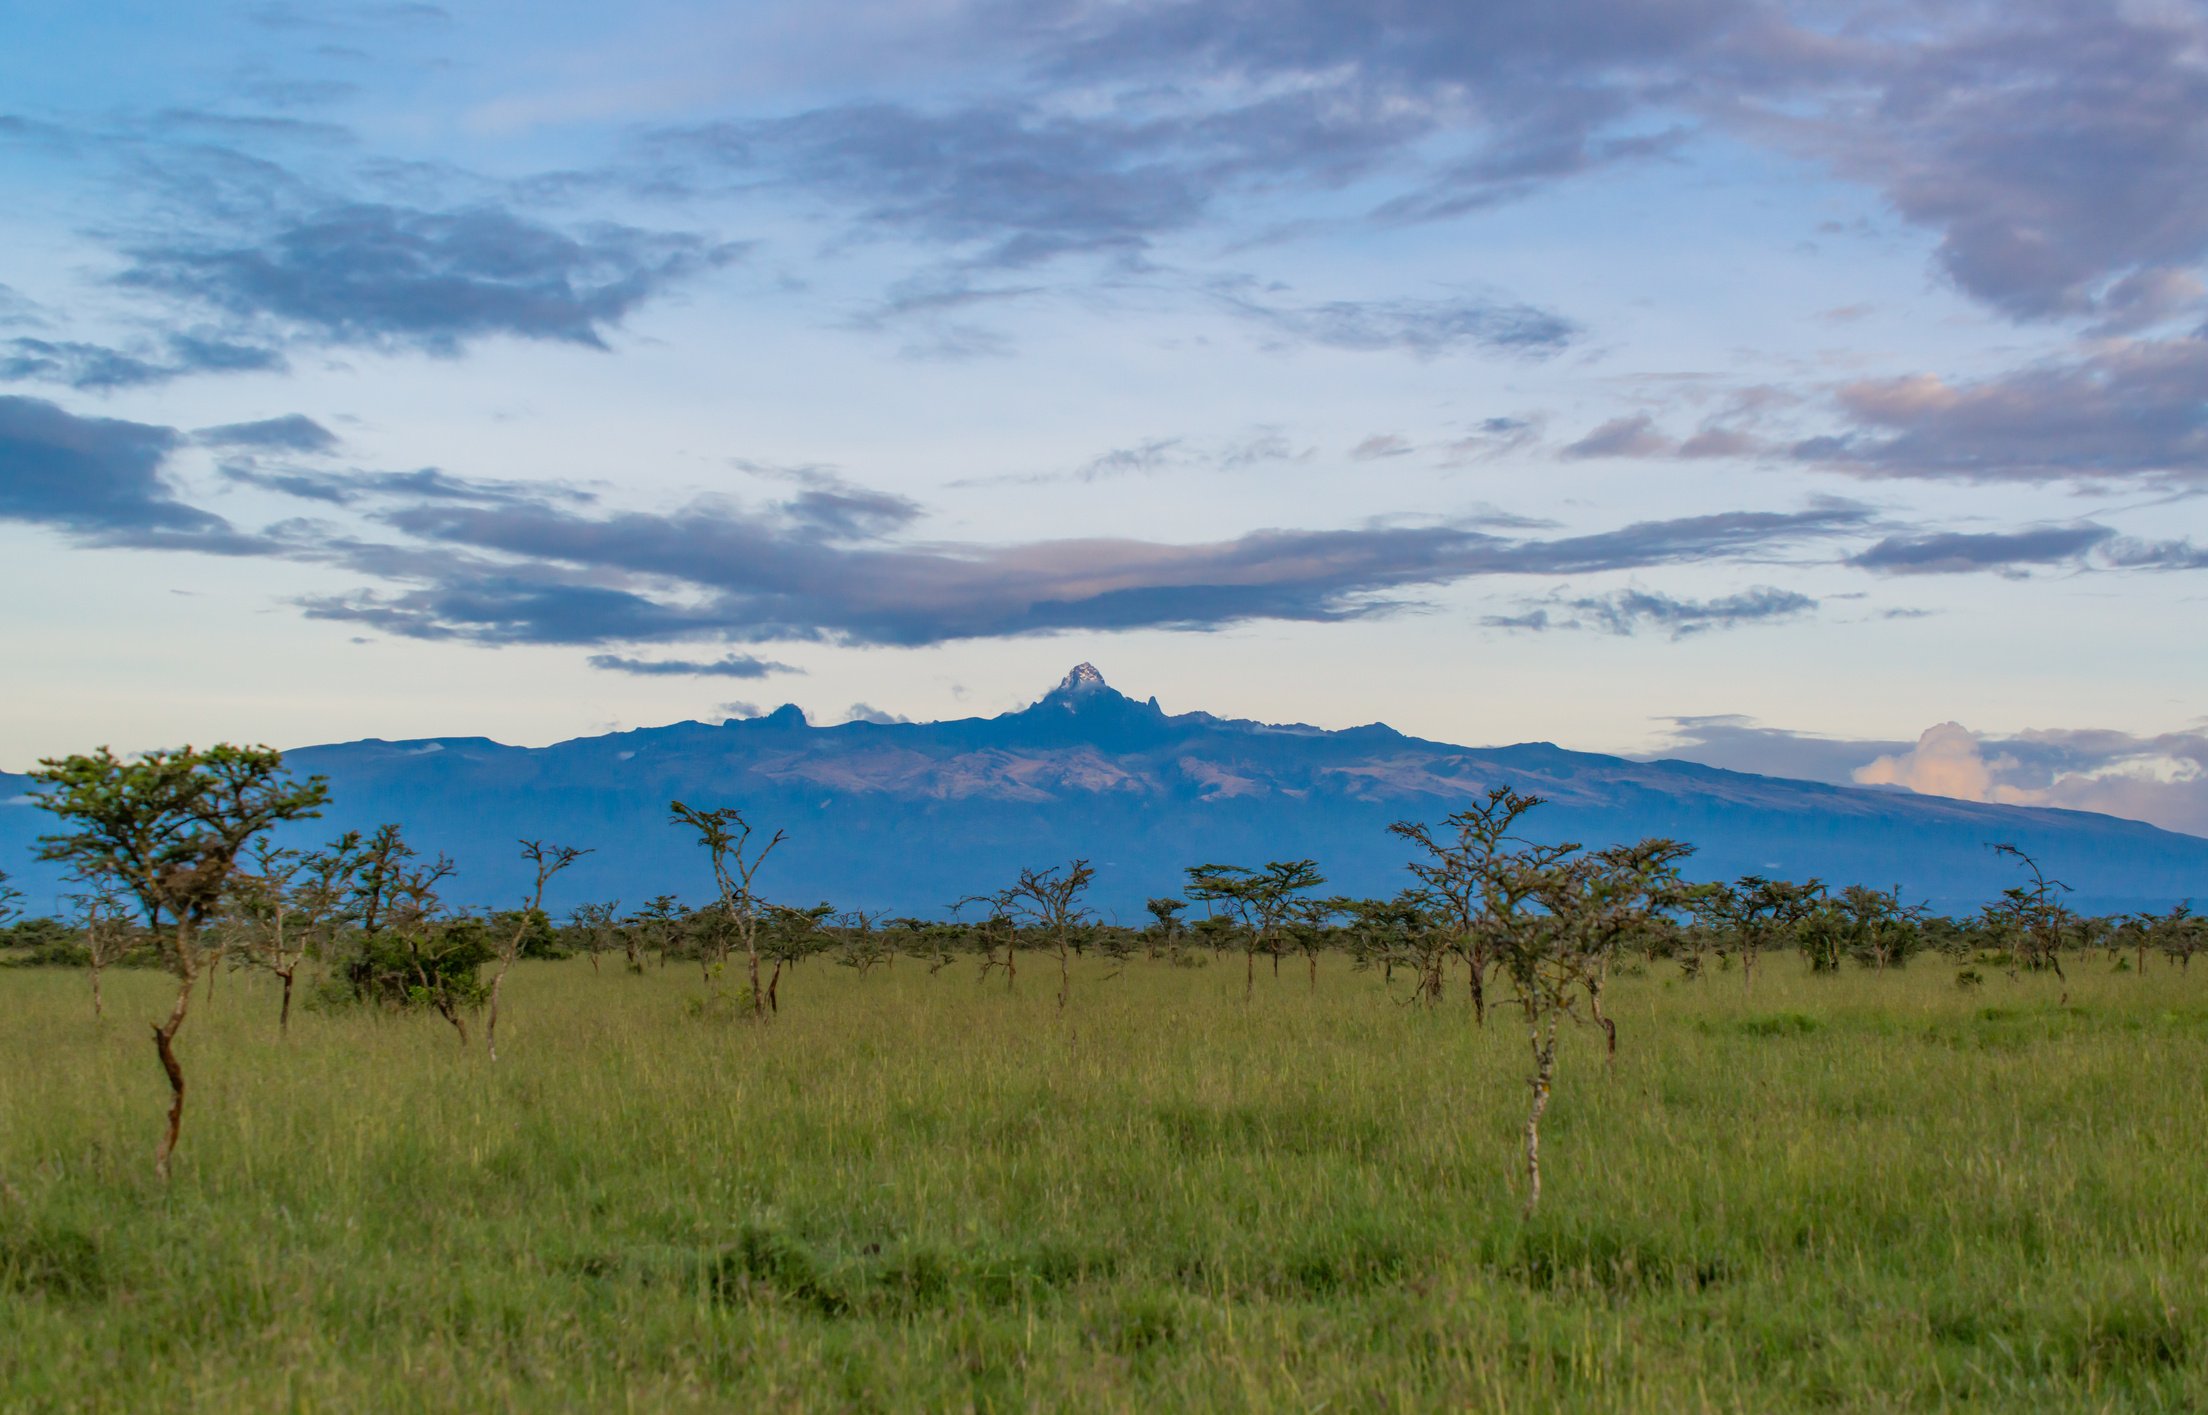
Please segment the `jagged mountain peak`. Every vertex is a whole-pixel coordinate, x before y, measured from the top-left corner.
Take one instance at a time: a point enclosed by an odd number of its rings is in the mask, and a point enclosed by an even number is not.
[[[1092,664],[1084,661],[1073,667],[1052,691],[1053,695],[1070,695],[1100,690],[1112,691],[1101,672]]]

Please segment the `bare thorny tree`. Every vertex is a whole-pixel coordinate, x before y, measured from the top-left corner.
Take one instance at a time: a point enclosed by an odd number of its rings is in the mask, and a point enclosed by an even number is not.
[[[531,933],[544,925],[543,898],[548,881],[591,851],[569,846],[550,844],[534,838],[520,840],[521,856],[533,865],[533,885],[524,907],[512,921],[511,930],[502,930],[497,937],[496,954],[499,962],[489,986],[485,1034],[487,1056],[494,1063],[497,1059],[497,1028],[501,1013],[502,991],[506,977],[521,954]]]
[[[786,838],[780,829],[762,844],[755,843],[754,830],[737,808],[729,807],[701,810],[673,800],[670,804],[671,822],[691,826],[709,855],[725,924],[745,950],[749,973],[749,995],[754,1021],[764,1022],[768,1014],[760,977],[759,930],[765,906],[754,889],[755,876],[773,850]],[[725,963],[727,945],[724,937],[716,963]]]
[[[1033,929],[1054,953],[1060,965],[1060,983],[1057,999],[1058,1010],[1063,1014],[1070,1000],[1070,974],[1074,935],[1094,917],[1081,901],[1096,872],[1086,859],[1077,859],[1066,865],[1044,869],[1022,868],[1014,884],[992,898],[996,913],[1010,919],[1016,928],[1023,924]]]

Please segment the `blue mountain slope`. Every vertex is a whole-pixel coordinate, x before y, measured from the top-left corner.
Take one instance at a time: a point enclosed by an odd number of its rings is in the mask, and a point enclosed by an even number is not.
[[[450,896],[459,904],[511,903],[525,886],[514,843],[523,835],[590,847],[555,903],[618,898],[633,906],[663,891],[697,901],[711,889],[702,852],[667,820],[668,801],[740,806],[762,830],[789,833],[760,880],[772,898],[938,915],[956,898],[1003,885],[1018,867],[1088,857],[1098,866],[1097,902],[1128,922],[1148,895],[1177,892],[1187,864],[1314,857],[1342,892],[1389,893],[1406,883],[1404,848],[1385,828],[1398,819],[1437,820],[1503,782],[1546,798],[1537,833],[1596,845],[1660,834],[1696,843],[1691,875],[1726,878],[1747,872],[1892,886],[1949,910],[1971,910],[2017,878],[1988,842],[2016,842],[2078,889],[2073,902],[2096,911],[2158,906],[2208,893],[2208,841],[2089,813],[1989,805],[1761,777],[1678,762],[1639,762],[1534,744],[1478,750],[1407,737],[1379,724],[1336,732],[1165,712],[1112,690],[1085,665],[1029,709],[993,717],[920,724],[810,726],[794,706],[751,720],[677,724],[523,749],[476,738],[324,745],[288,753],[289,765],[330,779],[333,809],[297,836],[304,842],[397,820],[426,851],[445,850],[461,867]],[[28,854],[45,814],[20,803],[0,806],[0,862],[43,904],[56,883]],[[28,782],[0,775],[0,802],[22,796]]]

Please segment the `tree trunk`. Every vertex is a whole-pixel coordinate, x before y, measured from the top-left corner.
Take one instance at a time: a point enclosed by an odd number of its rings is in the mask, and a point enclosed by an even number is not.
[[[779,979],[783,970],[783,960],[777,960],[770,976],[767,988],[767,1004],[770,1011],[778,1015],[778,991]]]
[[[102,995],[101,966],[95,962],[90,969],[92,997],[96,1019],[104,1019],[104,1001]]]
[[[510,963],[505,961],[494,975],[489,993],[486,1029],[486,1046],[489,1059],[495,1063],[498,1059],[496,1047],[496,1030],[500,1012],[500,1003],[503,981]]]
[[[746,939],[748,974],[754,1013],[754,1020],[764,1022],[766,1014],[766,1004],[761,990],[759,970],[759,959],[754,941]]]
[[[280,1036],[288,1036],[288,1020],[291,1007],[294,979],[295,967],[284,970],[280,975],[282,982],[282,994],[280,1016]]]
[[[1606,1067],[1614,1063],[1616,1052],[1616,1030],[1614,1022],[1602,1011],[1601,1000],[1603,982],[1598,979],[1590,979],[1588,989],[1591,1016],[1604,1029],[1606,1041]]]
[[[1254,995],[1254,962],[1256,955],[1256,949],[1246,950],[1245,1003],[1249,1003]]]
[[[153,1027],[157,1053],[172,1090],[172,1101],[168,1114],[165,1132],[157,1150],[156,1174],[164,1183],[170,1176],[170,1161],[178,1141],[186,1087],[185,1079],[173,1047],[174,1040],[185,1020],[195,976],[188,963],[181,961],[189,942],[180,941],[180,978],[178,992],[170,1015],[165,1024],[158,1024]]]
[[[1537,1207],[1541,1191],[1538,1126],[1549,1099],[1554,1066],[1556,1039],[1556,1023],[1552,1019],[1545,1042],[1537,1022],[1531,1029],[1531,1042],[1537,1069],[1529,1081],[1533,1097],[1525,1128],[1525,1148],[1529,1189],[1524,1211],[1529,1218]]]
[[[1061,966],[1061,982],[1057,1000],[1058,1011],[1063,1014],[1067,1008],[1070,997],[1070,957],[1066,945],[1061,940],[1059,952],[1059,959]]]
[[[1308,967],[1308,979],[1310,991],[1315,994],[1317,982],[1317,971],[1318,955],[1314,952],[1307,955]]]

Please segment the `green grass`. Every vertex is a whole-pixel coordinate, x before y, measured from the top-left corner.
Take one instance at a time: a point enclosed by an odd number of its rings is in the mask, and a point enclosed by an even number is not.
[[[232,974],[199,1003],[180,1044],[193,1087],[173,1183],[149,1172],[165,1091],[147,1034],[167,981],[143,972],[110,978],[108,1023],[95,1024],[78,974],[0,971],[0,1408],[949,1409],[2197,1410],[2208,1406],[2208,971],[2112,975],[2073,963],[2068,1007],[2039,979],[1959,991],[1944,966],[1812,978],[1775,959],[1745,997],[1738,974],[1618,980],[1619,1061],[1606,1076],[1592,1031],[1571,1036],[1544,1136],[1548,1192],[1534,1221],[1519,1217],[1525,1043],[1504,1011],[1479,1032],[1460,1007],[1407,1008],[1337,961],[1310,995],[1296,964],[1242,1005],[1239,967],[1082,969],[1063,1021],[1038,960],[1013,996],[960,970],[804,968],[783,984],[783,1016],[766,1029],[688,1013],[694,971],[595,977],[581,960],[517,969],[495,1068],[436,1020],[304,1014],[280,1042],[269,987]]]

